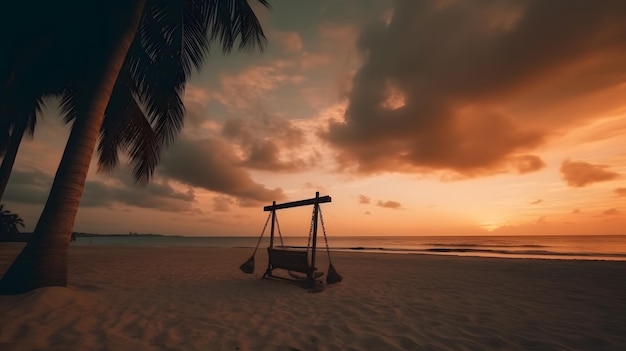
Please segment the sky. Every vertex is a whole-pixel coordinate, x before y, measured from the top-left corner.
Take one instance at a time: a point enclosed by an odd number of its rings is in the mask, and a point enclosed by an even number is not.
[[[137,186],[126,163],[110,174],[101,174],[92,163],[74,231],[97,233],[154,233],[199,236],[259,236],[266,219],[265,205],[314,197],[316,191],[333,199],[322,207],[328,235],[515,235],[626,234],[626,2],[619,0],[396,0],[327,0],[311,1],[271,0],[271,10],[254,5],[269,42],[265,52],[220,54],[217,44],[202,69],[187,85],[184,100],[186,108],[185,127],[175,143],[164,153],[151,184]],[[25,231],[33,231],[45,202],[68,135],[54,101],[49,101],[32,140],[23,141],[3,202],[26,221]],[[281,210],[278,215],[283,235],[307,236],[312,207]]]

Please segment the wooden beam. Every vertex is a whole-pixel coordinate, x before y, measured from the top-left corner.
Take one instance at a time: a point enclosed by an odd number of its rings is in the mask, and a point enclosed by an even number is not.
[[[313,205],[316,203],[325,203],[333,201],[329,195],[319,197],[303,200],[296,201],[279,204],[271,205],[264,207],[264,211],[269,211],[288,208],[303,206],[309,205]]]

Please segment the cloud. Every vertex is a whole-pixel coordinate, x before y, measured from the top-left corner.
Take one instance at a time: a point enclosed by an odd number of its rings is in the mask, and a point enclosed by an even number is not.
[[[542,203],[543,201],[542,199],[538,199],[536,200],[531,202],[530,205],[534,205]]]
[[[230,198],[226,196],[218,196],[213,198],[213,210],[217,212],[227,212],[230,210],[230,206],[233,204],[233,200]]]
[[[154,180],[145,186],[136,185],[129,172],[124,166],[107,176],[107,181],[97,180],[87,180],[80,206],[85,207],[107,207],[116,204],[123,204],[138,207],[155,209],[174,212],[187,211],[192,210],[193,205],[196,201],[193,189],[189,188],[185,191],[178,191],[165,181],[161,180]],[[43,205],[47,199],[52,184],[53,176],[38,170],[32,170],[24,171],[16,169],[12,172],[11,182],[7,188],[5,199],[13,202]]]
[[[245,119],[239,118],[230,118],[224,123],[221,133],[223,137],[238,144],[243,153],[242,165],[248,168],[279,172],[293,172],[300,171],[312,166],[316,161],[316,157],[302,150],[305,145],[304,141],[305,137],[303,131],[288,120],[269,116],[262,111],[258,111],[254,118]]]
[[[533,155],[521,155],[519,156],[511,157],[511,163],[513,167],[518,173],[523,174],[532,172],[537,171],[545,167],[545,164],[543,160],[537,156]]]
[[[344,121],[330,122],[320,135],[337,149],[339,166],[344,170],[362,173],[452,171],[469,177],[504,172],[528,173],[543,168],[544,162],[532,153],[558,129],[596,115],[553,114],[547,117],[537,112],[546,110],[546,106],[564,108],[568,105],[620,84],[626,76],[626,40],[626,23],[620,15],[626,11],[626,2],[589,2],[585,0],[557,1],[476,0],[446,2],[402,0],[396,2],[391,22],[387,25],[382,21],[361,30],[357,43],[364,63],[354,77]]]
[[[53,176],[44,172],[35,169],[27,170],[13,169],[11,176],[3,197],[3,201],[8,201],[32,204],[42,204],[46,201],[52,185]]]
[[[581,161],[576,161],[564,160],[560,170],[563,178],[570,187],[584,187],[594,183],[616,179],[620,174],[605,169],[609,166],[593,164]]]
[[[363,195],[359,195],[359,204],[369,204],[371,201],[370,197]]]
[[[332,62],[333,59],[332,56],[325,54],[307,52],[303,52],[299,59],[300,67],[304,70],[309,70],[320,67],[325,66]]]
[[[614,191],[614,193],[618,196],[622,197],[626,196],[626,188],[616,188]]]
[[[299,75],[292,75],[285,73],[285,69],[289,67],[292,63],[281,61],[275,61],[270,64],[262,66],[251,66],[233,75],[229,75],[225,74],[220,76],[220,89],[211,93],[211,98],[232,110],[249,108],[251,104],[266,99],[269,92],[273,91],[283,85],[292,85],[301,83],[304,78]]]
[[[303,47],[302,39],[300,37],[298,33],[294,32],[275,32],[270,34],[271,37],[270,40],[273,39],[288,52],[298,52],[302,51]]]
[[[581,212],[581,210],[579,209],[575,209],[570,212],[573,214],[580,214]]]
[[[191,211],[196,200],[194,190],[189,188],[184,192],[178,191],[165,181],[152,180],[148,185],[142,187],[133,184],[132,181],[128,182],[123,182],[115,181],[110,184],[97,180],[87,182],[81,203],[81,207],[99,207],[110,206],[116,203],[124,204],[142,208],[156,209],[164,211],[177,212]]]
[[[171,148],[165,153],[158,172],[186,184],[229,195],[245,200],[250,205],[249,201],[268,202],[275,200],[283,200],[285,196],[281,188],[269,189],[253,180],[250,174],[241,165],[241,161],[235,153],[231,145],[218,138],[209,138],[198,140],[191,140],[181,136]]]
[[[379,200],[376,205],[380,207],[392,209],[397,210],[397,209],[401,209],[402,207],[401,203],[394,201],[384,201],[384,202]]]
[[[611,216],[616,215],[622,214],[620,213],[622,212],[615,208],[611,208],[602,212],[603,215]]]

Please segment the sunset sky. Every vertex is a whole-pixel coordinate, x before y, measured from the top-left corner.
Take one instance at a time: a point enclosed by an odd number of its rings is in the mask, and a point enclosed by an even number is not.
[[[270,43],[265,53],[221,55],[216,45],[203,70],[192,79],[185,92],[187,114],[182,135],[163,156],[153,181],[146,187],[134,186],[130,169],[125,165],[112,174],[99,174],[93,164],[74,230],[101,233],[152,233],[194,235],[259,235],[266,218],[263,205],[313,197],[316,191],[332,197],[333,203],[322,205],[329,235],[490,235],[529,234],[626,234],[626,1],[616,0],[423,0],[343,0],[311,1],[271,0],[272,10],[255,7]],[[33,230],[47,196],[68,135],[53,100],[38,125],[34,140],[24,140],[3,203],[26,220],[25,232]],[[278,214],[284,235],[307,235],[311,208],[284,210]]]

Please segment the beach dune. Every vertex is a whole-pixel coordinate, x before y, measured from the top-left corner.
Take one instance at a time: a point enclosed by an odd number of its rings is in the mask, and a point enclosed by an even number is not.
[[[69,254],[70,272],[69,287],[45,288],[17,296],[0,296],[0,350],[574,350],[626,350],[626,262],[581,261],[483,258],[419,255],[403,255],[341,252],[333,253],[333,263],[345,281],[328,287],[322,293],[313,293],[289,283],[260,279],[267,263],[267,252],[258,250],[255,275],[242,274],[237,267],[251,255],[248,249],[197,248],[72,247]],[[0,272],[4,272],[21,248],[22,244],[0,244]],[[323,256],[318,258],[320,270],[326,270],[328,260]]]

